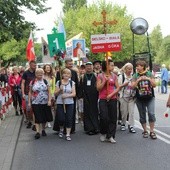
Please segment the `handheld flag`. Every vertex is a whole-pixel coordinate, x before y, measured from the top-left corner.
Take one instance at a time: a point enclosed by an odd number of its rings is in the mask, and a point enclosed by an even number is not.
[[[58,33],[63,33],[64,34],[64,38],[66,41],[66,33],[65,29],[64,24],[61,18],[59,18],[58,29]]]
[[[35,56],[34,47],[33,39],[32,32],[31,30],[30,34],[27,46],[26,51],[26,56],[28,61],[35,60]]]

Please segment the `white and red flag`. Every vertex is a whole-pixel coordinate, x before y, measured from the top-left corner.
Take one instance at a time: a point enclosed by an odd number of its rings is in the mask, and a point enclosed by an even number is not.
[[[33,39],[32,32],[31,30],[30,34],[27,46],[26,51],[26,56],[28,61],[35,60],[35,56],[34,47]]]

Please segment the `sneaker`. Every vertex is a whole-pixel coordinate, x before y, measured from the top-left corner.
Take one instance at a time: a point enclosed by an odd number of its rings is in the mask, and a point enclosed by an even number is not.
[[[113,139],[113,137],[112,137],[108,139],[108,143],[109,142],[113,144],[117,142],[115,141],[117,140]]]
[[[101,143],[102,142],[106,141],[106,135],[101,135],[100,138]]]
[[[71,137],[70,136],[66,136],[66,140],[69,141],[71,141]]]
[[[36,131],[36,126],[34,124],[32,127],[33,132],[34,131]]]
[[[50,123],[51,122],[47,122],[47,127],[50,128],[52,127]]]
[[[40,133],[36,133],[35,138],[35,139],[39,139],[40,137]]]
[[[119,130],[124,131],[126,130],[126,129],[125,125],[121,125],[121,129]]]
[[[32,123],[30,122],[29,121],[26,128],[28,128],[28,129],[32,127]]]
[[[60,138],[63,138],[63,132],[60,131],[58,135],[59,135]]]
[[[42,136],[47,136],[47,135],[45,131],[46,130],[42,130]]]

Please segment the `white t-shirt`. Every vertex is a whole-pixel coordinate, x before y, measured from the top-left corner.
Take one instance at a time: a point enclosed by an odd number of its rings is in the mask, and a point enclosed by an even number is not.
[[[69,97],[69,98],[62,99],[62,93],[60,93],[57,97],[56,103],[59,104],[63,104],[63,100],[64,102],[64,104],[74,104],[74,102],[73,97]],[[72,87],[71,86],[70,81],[67,83],[69,84],[63,85],[63,94],[71,94],[72,92],[72,88],[73,86],[75,86],[75,82],[73,80],[72,83]],[[56,86],[59,87],[59,81],[57,81]]]
[[[122,83],[123,79],[123,76],[121,75],[119,75],[119,80],[118,78],[119,85],[123,85],[122,84],[128,82],[128,85],[122,88],[120,92],[119,91],[120,97],[121,99],[121,97],[130,98],[135,96],[135,90],[131,87],[132,79],[132,75],[129,77],[125,76],[127,75],[123,73],[124,74],[124,78],[125,78],[123,83]]]

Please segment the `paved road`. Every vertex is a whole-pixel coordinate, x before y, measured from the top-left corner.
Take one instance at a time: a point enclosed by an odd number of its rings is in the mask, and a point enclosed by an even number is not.
[[[15,154],[13,163],[12,170],[33,170],[31,169],[40,170],[50,169],[55,170],[64,170],[68,169],[73,170],[105,170],[109,170],[113,169],[118,170],[141,170],[145,169],[150,170],[168,170],[170,166],[169,157],[170,150],[170,146],[164,142],[160,140],[153,141],[150,138],[146,139],[142,138],[141,133],[142,131],[138,129],[136,134],[130,134],[127,132],[121,132],[118,130],[116,138],[118,144],[102,143],[99,140],[99,136],[87,136],[79,129],[76,134],[71,138],[74,139],[70,142],[60,139],[50,130],[49,131],[48,137],[38,140],[34,140],[32,131],[27,130],[23,125]]]
[[[165,118],[162,113],[165,108],[165,105],[168,95],[163,95],[156,93],[156,108],[157,122],[156,127],[158,138],[158,140],[153,141],[151,138],[144,139],[141,134],[142,132],[140,124],[138,124],[138,114],[136,109],[136,120],[137,134],[131,134],[127,131],[121,132],[118,127],[116,138],[117,144],[105,143],[101,143],[99,140],[99,135],[91,136],[85,135],[82,129],[81,125],[78,125],[76,134],[72,135],[72,140],[73,141],[69,142],[63,139],[59,139],[57,135],[51,129],[47,129],[48,135],[47,137],[41,137],[40,140],[35,140],[33,131],[27,129],[23,123],[21,130],[15,154],[13,163],[12,170],[33,170],[31,169],[40,170],[44,170],[48,169],[53,170],[121,170],[141,170],[145,169],[150,170],[169,170],[170,164],[170,118]]]

